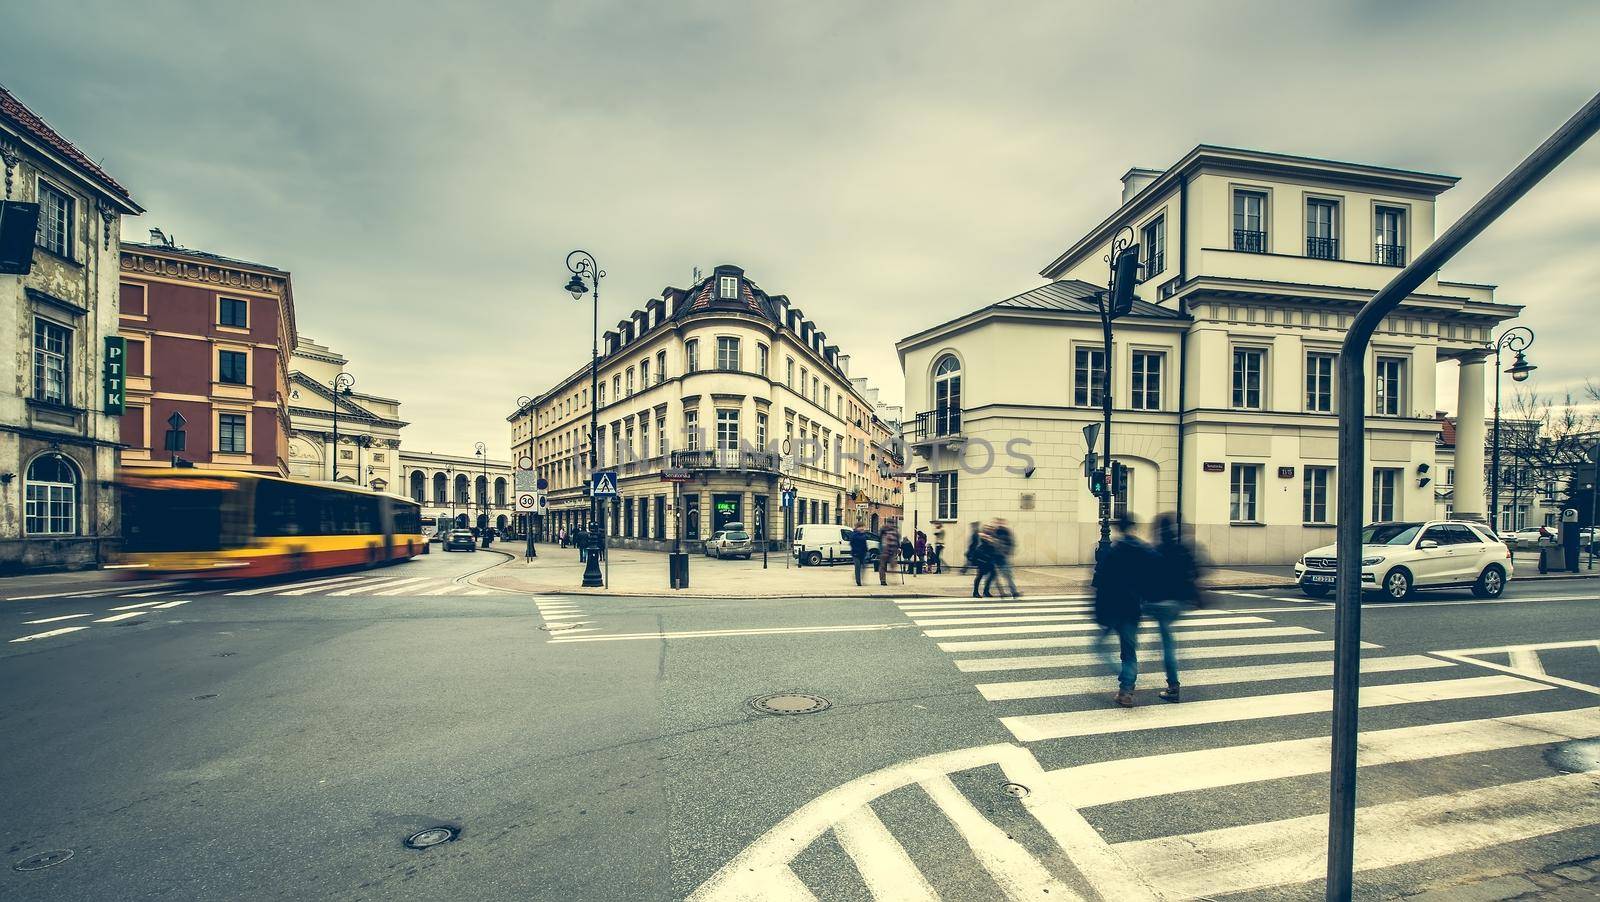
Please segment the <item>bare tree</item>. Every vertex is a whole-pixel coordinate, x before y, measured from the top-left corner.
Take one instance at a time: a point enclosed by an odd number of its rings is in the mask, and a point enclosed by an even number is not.
[[[1568,495],[1576,471],[1588,461],[1588,454],[1600,434],[1600,419],[1580,407],[1569,393],[1559,405],[1532,389],[1518,388],[1501,411],[1500,422],[1501,474],[1500,481],[1502,498],[1509,492],[1511,509],[1518,512],[1524,499],[1540,496],[1552,500]],[[1600,388],[1591,384],[1586,390],[1592,395]]]

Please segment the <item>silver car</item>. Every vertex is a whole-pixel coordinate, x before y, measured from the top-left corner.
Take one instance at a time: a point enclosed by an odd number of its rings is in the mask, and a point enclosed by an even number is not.
[[[729,529],[716,532],[706,543],[705,552],[708,557],[725,558],[731,557],[750,559],[753,553],[753,544],[750,534],[742,529]]]

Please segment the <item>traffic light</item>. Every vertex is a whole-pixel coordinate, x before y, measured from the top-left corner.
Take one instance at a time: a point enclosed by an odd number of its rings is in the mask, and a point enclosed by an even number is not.
[[[1107,494],[1107,474],[1105,468],[1096,468],[1089,473],[1089,483],[1092,495],[1098,498],[1104,498]]]
[[[1098,455],[1094,450],[1089,450],[1086,455],[1083,464],[1083,472],[1086,477],[1092,474],[1098,465]]]
[[[1127,466],[1118,461],[1112,461],[1111,466],[1111,490],[1113,495],[1119,499],[1126,499],[1128,470]]]
[[[1139,247],[1135,245],[1123,249],[1118,255],[1113,264],[1113,282],[1111,288],[1110,317],[1114,318],[1131,312],[1134,296],[1134,289],[1138,281],[1139,259]]]

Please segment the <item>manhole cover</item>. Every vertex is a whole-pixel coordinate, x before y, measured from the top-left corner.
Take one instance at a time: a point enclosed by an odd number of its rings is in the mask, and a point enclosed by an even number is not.
[[[819,696],[797,693],[776,693],[755,698],[748,703],[751,708],[760,713],[775,715],[794,715],[820,712],[831,707],[831,702]]]
[[[1017,798],[1023,798],[1029,795],[1031,791],[1026,785],[1013,782],[1006,782],[999,785],[1001,789],[1007,795]]]
[[[73,857],[74,853],[70,848],[43,852],[24,859],[16,863],[12,868],[17,871],[31,871],[44,869],[61,863]]]
[[[459,835],[460,831],[456,828],[448,826],[435,826],[415,833],[406,838],[403,843],[408,848],[420,850],[455,840]]]

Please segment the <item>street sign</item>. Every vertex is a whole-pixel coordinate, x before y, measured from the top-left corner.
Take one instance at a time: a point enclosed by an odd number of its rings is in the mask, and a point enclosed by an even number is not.
[[[516,509],[518,512],[529,513],[538,509],[536,492],[528,491],[519,491],[516,495]]]
[[[591,481],[591,494],[595,497],[614,497],[618,494],[617,487],[617,479],[615,471],[597,471],[592,474]]]
[[[543,492],[548,489],[548,481],[544,478],[541,477],[536,479],[535,487],[538,491]]]
[[[121,415],[125,412],[125,387],[126,339],[120,336],[106,336],[104,340],[104,414]]]
[[[517,469],[522,470],[533,470],[533,460],[531,456],[523,455],[517,459]]]
[[[513,472],[513,477],[514,487],[516,491],[521,492],[533,491],[536,487],[536,477],[534,471],[520,469]]]
[[[793,490],[785,490],[781,496],[781,503],[783,508],[787,509],[793,507],[796,492]]]
[[[660,475],[660,479],[665,482],[672,482],[677,483],[688,482],[692,480],[692,474],[685,468],[675,468],[669,467],[663,469]]]
[[[1208,461],[1203,463],[1203,472],[1216,473],[1224,472],[1226,468],[1223,462]]]
[[[1094,422],[1082,427],[1082,431],[1088,448],[1092,450],[1096,447],[1102,424],[1099,422]]]
[[[174,430],[181,430],[186,424],[186,420],[179,411],[174,411],[167,420],[169,427]]]

